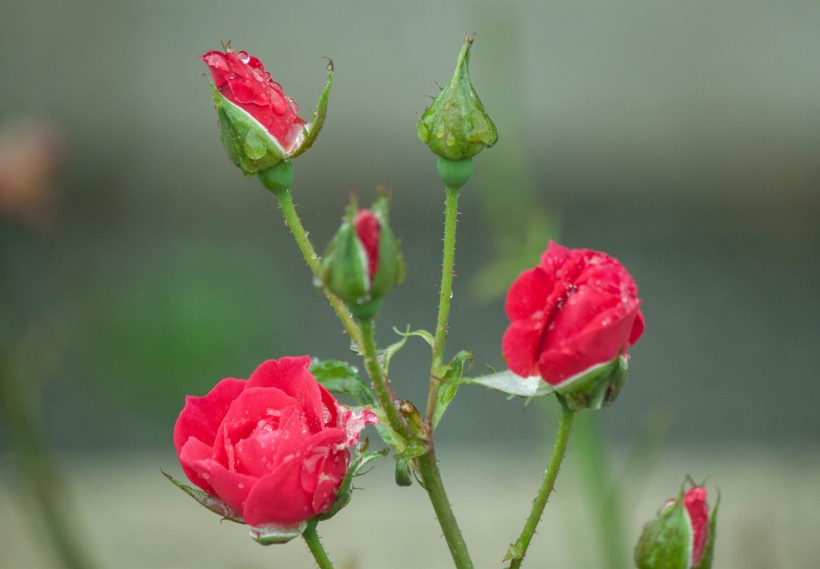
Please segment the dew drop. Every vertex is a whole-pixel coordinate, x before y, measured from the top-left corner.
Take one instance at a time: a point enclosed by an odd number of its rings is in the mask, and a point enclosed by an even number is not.
[[[251,537],[260,544],[265,545],[278,544],[285,543],[301,535],[307,525],[307,521],[295,526],[286,527],[282,526],[256,527],[251,527],[250,530]]]

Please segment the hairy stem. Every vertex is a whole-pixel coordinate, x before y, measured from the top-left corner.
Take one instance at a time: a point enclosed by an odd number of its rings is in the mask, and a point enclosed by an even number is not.
[[[285,219],[286,224],[290,230],[305,260],[315,279],[321,279],[320,268],[320,258],[314,249],[295,209],[290,189],[281,189],[273,192],[278,202]],[[322,286],[322,292],[341,321],[352,342],[362,350],[362,340],[361,333],[352,316],[342,301],[328,290]]]
[[[434,448],[431,446],[428,452],[417,458],[419,470],[423,481],[456,567],[460,569],[473,569],[473,564],[465,542],[444,488],[437,462]]]
[[[459,188],[445,187],[446,196],[445,205],[445,222],[441,284],[440,289],[438,314],[433,347],[433,352],[430,375],[430,386],[426,408],[425,419],[428,429],[432,431],[432,422],[435,410],[440,380],[440,373],[439,369],[443,363],[450,311],[454,265]]]
[[[554,487],[557,476],[566,451],[573,423],[576,413],[562,404],[562,413],[553,450],[542,484],[534,501],[531,512],[517,541],[509,547],[506,559],[511,561],[510,569],[516,569],[520,568],[538,524]]]
[[[372,319],[366,319],[359,322],[362,338],[362,353],[366,369],[370,376],[381,407],[384,411],[392,429],[409,441],[412,437],[404,421],[396,408],[394,395],[390,383],[378,361],[374,333],[374,327]]]
[[[333,569],[333,565],[324,549],[317,531],[318,522],[314,521],[310,521],[302,535],[307,546],[314,558],[319,569]]]

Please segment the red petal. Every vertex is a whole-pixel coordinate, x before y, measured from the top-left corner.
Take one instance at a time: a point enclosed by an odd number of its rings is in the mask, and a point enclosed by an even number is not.
[[[709,511],[707,501],[707,492],[705,488],[701,486],[695,486],[687,491],[684,497],[684,505],[690,521],[693,530],[691,566],[694,567],[699,564],[703,556],[708,536],[709,518]]]
[[[269,360],[260,365],[251,376],[248,381],[248,387],[274,387],[279,389],[299,401],[304,410],[311,432],[321,431],[324,424],[324,416],[322,404],[322,396],[318,383],[309,371],[311,360],[309,356],[301,357],[284,357],[279,360]]]
[[[219,497],[235,512],[242,512],[245,501],[257,480],[256,478],[228,471],[224,466],[210,458],[210,448],[192,437],[184,446],[180,455],[180,460],[184,466],[196,473],[196,477],[206,481],[207,488],[197,484],[210,493]]]
[[[279,427],[279,421],[283,409],[294,408],[301,416],[301,407],[297,401],[279,389],[271,388],[248,387],[232,404],[227,412],[214,442],[214,459],[223,464],[231,470],[237,470],[241,465],[237,463],[235,445],[240,441],[249,437],[260,424],[268,424],[275,429]]]
[[[368,262],[368,271],[371,284],[378,269],[380,230],[380,224],[376,215],[370,209],[362,209],[357,212],[354,223],[357,236],[359,240],[362,244],[366,254]]]
[[[504,334],[502,344],[503,354],[507,362],[509,369],[519,376],[526,377],[537,374],[536,361],[537,357],[536,351],[543,330],[544,322],[535,319],[519,320],[512,323]]]
[[[509,320],[517,320],[529,318],[536,312],[544,310],[549,296],[554,286],[553,281],[547,273],[539,266],[521,273],[509,290],[506,298],[505,309]]]
[[[246,523],[255,527],[262,527],[275,525],[294,526],[306,520],[315,516],[312,507],[312,495],[304,491],[301,485],[300,474],[302,463],[302,455],[297,455],[289,461],[280,466],[277,470],[258,481],[248,496],[243,512],[243,516]]]
[[[639,310],[637,314],[636,318],[634,322],[629,341],[630,345],[634,344],[640,338],[644,331],[645,327],[645,321],[641,311]]]
[[[242,392],[247,383],[243,380],[228,378],[222,380],[204,397],[187,396],[185,406],[179,416],[175,425],[173,438],[178,455],[189,439],[193,437],[209,447],[213,446],[218,429],[233,402]],[[204,489],[210,491],[196,479],[200,478],[190,469],[183,465],[183,469],[190,480]]]

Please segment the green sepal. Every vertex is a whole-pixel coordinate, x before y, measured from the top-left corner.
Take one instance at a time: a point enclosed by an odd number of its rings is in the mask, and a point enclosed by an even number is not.
[[[460,351],[451,361],[446,367],[446,371],[437,392],[436,403],[432,421],[432,428],[436,428],[447,408],[454,398],[460,385],[459,381],[472,365],[474,361],[474,357],[472,353],[465,351]]]
[[[585,409],[600,409],[609,405],[616,399],[622,387],[626,380],[628,368],[628,358],[624,356],[618,356],[612,360],[593,366],[553,387],[555,391],[564,397],[567,407],[574,411]]]
[[[358,456],[352,462],[338,490],[336,499],[330,509],[323,514],[313,519],[316,520],[325,520],[329,519],[335,515],[349,503],[354,489],[353,484],[354,478],[366,473],[365,469],[370,462],[385,457],[390,449],[382,449],[378,451],[371,452],[367,452],[367,440],[360,445]]]
[[[220,499],[200,489],[189,486],[183,483],[161,470],[162,474],[172,483],[207,509],[219,515],[222,519],[241,524],[245,523],[241,515],[235,512],[226,504]]]
[[[346,211],[342,224],[330,243],[323,259],[321,268],[323,281],[326,287],[348,305],[363,304],[369,300],[369,281],[367,259],[366,253],[356,234],[354,222],[357,206],[355,199],[351,199]]]
[[[315,360],[310,367],[310,372],[328,391],[349,396],[358,404],[362,406],[371,406],[376,405],[376,399],[369,387],[353,368],[345,362],[337,360]]]
[[[635,552],[635,561],[638,569],[689,569],[689,553],[691,549],[691,533],[683,502],[683,491],[677,499],[664,505],[659,512],[656,519],[646,524],[636,547]]]
[[[692,568],[694,569],[711,569],[714,555],[716,536],[716,529],[718,510],[721,499],[720,493],[718,493],[717,499],[714,507],[710,515],[709,531],[703,555],[700,563]]]
[[[281,146],[260,123],[244,110],[227,99],[212,84],[215,104],[219,120],[219,130],[220,138],[228,156],[233,163],[242,170],[244,175],[251,176],[258,172],[271,168],[289,156]]]
[[[398,486],[403,487],[408,487],[412,485],[413,478],[411,473],[412,463],[412,459],[397,458],[395,468],[395,481]]]
[[[390,226],[389,217],[390,198],[383,189],[378,189],[375,201],[370,208],[378,219],[380,225],[378,270],[375,274],[370,292],[370,296],[375,299],[381,298],[394,287],[404,281],[406,274],[406,266],[400,248],[400,243],[395,237]]]
[[[538,376],[534,376],[523,378],[508,370],[500,371],[482,376],[471,378],[462,378],[458,383],[477,385],[505,393],[510,396],[516,396],[528,398],[547,395],[554,393],[554,389],[546,382]]]
[[[483,105],[475,91],[469,77],[469,61],[474,36],[467,36],[458,58],[456,69],[452,78],[442,89],[431,105],[423,113],[417,126],[417,135],[438,156],[457,161],[473,157],[486,148],[495,144],[498,137],[496,128],[484,109]]]
[[[317,104],[317,109],[314,115],[314,120],[310,127],[306,132],[303,140],[299,147],[292,153],[291,158],[296,158],[309,149],[310,149],[317,138],[326,120],[329,95],[332,86],[334,74],[334,67],[332,59],[328,58],[326,84]]]

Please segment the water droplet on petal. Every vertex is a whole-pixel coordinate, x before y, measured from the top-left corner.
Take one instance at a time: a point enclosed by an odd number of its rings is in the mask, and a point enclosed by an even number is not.
[[[286,527],[280,526],[258,527],[251,527],[250,530],[251,537],[260,544],[265,545],[278,544],[285,543],[301,535],[307,525],[307,521],[296,526]]]

